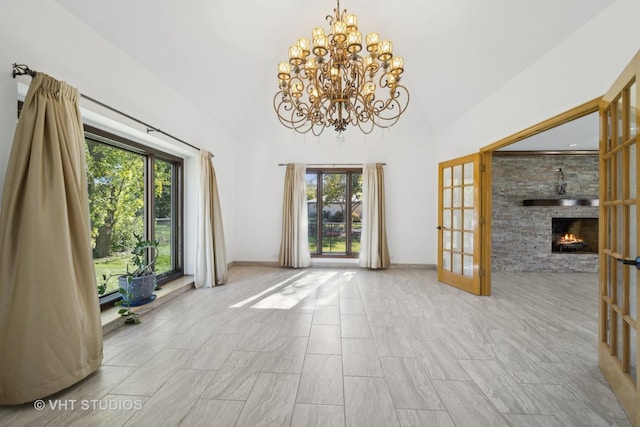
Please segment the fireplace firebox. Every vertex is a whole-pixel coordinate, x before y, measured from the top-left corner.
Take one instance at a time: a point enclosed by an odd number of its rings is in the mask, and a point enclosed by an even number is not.
[[[552,218],[551,248],[553,253],[565,253],[569,254],[586,253],[598,253],[598,218],[563,218]]]

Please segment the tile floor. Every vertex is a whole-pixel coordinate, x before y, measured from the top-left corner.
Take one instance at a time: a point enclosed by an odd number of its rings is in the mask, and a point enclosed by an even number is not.
[[[44,399],[46,407],[38,412],[30,404],[14,407],[0,407],[1,426],[366,426],[631,426],[597,366],[597,274],[493,273],[493,297],[476,297],[438,283],[433,269],[392,269],[385,271],[316,268],[295,270],[258,266],[232,267],[228,285],[190,291],[142,317],[143,324],[123,327],[105,337],[103,368],[69,389]]]

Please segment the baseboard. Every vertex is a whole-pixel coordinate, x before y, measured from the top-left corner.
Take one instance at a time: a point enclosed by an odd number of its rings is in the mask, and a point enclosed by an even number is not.
[[[333,259],[329,258],[312,258],[310,267],[317,268],[360,268],[357,258],[346,258],[342,259],[336,258]],[[236,266],[255,266],[280,267],[279,262],[265,261],[233,261],[227,264],[229,269]],[[436,264],[396,264],[392,263],[387,269],[436,269]]]
[[[263,261],[233,261],[229,263],[228,264],[228,268],[234,267],[237,266],[259,266],[276,267],[280,267],[279,263],[277,262]]]
[[[392,269],[436,269],[437,266],[434,264],[393,264],[393,263],[387,268]]]

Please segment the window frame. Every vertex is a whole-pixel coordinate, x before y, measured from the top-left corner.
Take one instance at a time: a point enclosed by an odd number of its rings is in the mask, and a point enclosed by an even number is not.
[[[155,209],[154,184],[154,162],[156,158],[170,163],[174,166],[175,188],[172,200],[172,209],[176,217],[172,224],[172,233],[177,241],[174,242],[171,255],[175,265],[173,270],[158,275],[156,281],[159,286],[184,275],[184,163],[183,159],[152,147],[141,144],[126,138],[92,126],[84,124],[84,137],[93,141],[138,154],[144,157],[144,173],[145,177],[144,188],[145,207],[143,216],[145,236],[155,236],[155,224],[153,220]],[[100,307],[121,299],[121,295],[116,292],[99,297]]]
[[[174,270],[157,275],[156,281],[159,286],[178,278],[184,276],[184,159],[149,146],[115,134],[100,128],[83,123],[83,134],[84,138],[142,155],[145,159],[145,199],[144,228],[146,236],[155,236],[155,222],[149,219],[153,217],[155,212],[154,181],[154,160],[157,158],[174,164],[175,181],[175,192],[172,198],[172,209],[175,213],[176,218],[172,225],[172,233],[177,241],[173,247]],[[121,295],[117,291],[107,295],[99,296],[99,302],[101,309],[121,299]],[[24,102],[18,99],[17,106],[17,118],[19,118]]]
[[[330,168],[314,167],[307,167],[304,174],[316,174],[317,187],[316,202],[317,220],[316,231],[317,241],[316,246],[317,252],[310,252],[311,258],[344,258],[355,259],[359,257],[359,252],[353,253],[352,248],[352,221],[351,217],[352,189],[353,184],[352,180],[353,174],[358,174],[362,175],[364,169],[360,167],[348,167],[340,168],[334,167]],[[322,232],[323,222],[322,213],[324,205],[322,201],[322,190],[323,180],[322,178],[324,174],[339,174],[344,173],[347,175],[345,184],[346,190],[345,198],[346,202],[345,210],[349,213],[345,219],[345,232],[346,236],[345,247],[345,253],[322,253]]]

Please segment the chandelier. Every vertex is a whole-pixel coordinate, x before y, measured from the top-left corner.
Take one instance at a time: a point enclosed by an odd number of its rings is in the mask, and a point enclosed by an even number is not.
[[[300,38],[289,50],[289,61],[279,63],[278,68],[279,89],[274,98],[274,108],[282,125],[302,134],[311,131],[313,135],[320,135],[326,127],[334,127],[339,134],[338,139],[343,139],[342,133],[349,125],[356,126],[366,134],[371,133],[374,127],[387,128],[395,124],[408,105],[410,92],[399,83],[403,70],[403,57],[394,56],[391,41],[381,40],[378,33],[372,32],[365,37],[367,53],[363,53],[362,34],[358,29],[356,16],[340,9],[339,0],[333,16],[326,16],[331,32],[325,33],[325,28],[317,27],[312,30],[312,39]]]

